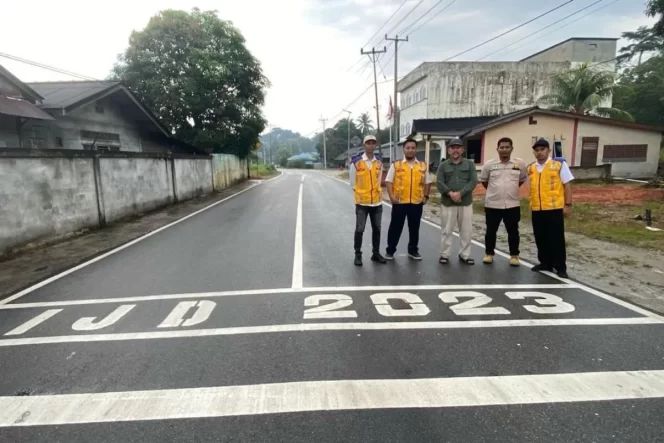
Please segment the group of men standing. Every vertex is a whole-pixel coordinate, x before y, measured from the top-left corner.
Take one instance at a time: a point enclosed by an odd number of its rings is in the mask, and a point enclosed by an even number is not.
[[[571,213],[572,201],[571,182],[574,177],[565,161],[551,157],[550,145],[546,139],[538,139],[533,146],[535,161],[529,165],[519,158],[512,158],[513,141],[506,137],[498,141],[497,149],[498,157],[485,163],[478,178],[474,161],[464,157],[464,145],[460,139],[453,139],[447,143],[448,158],[439,165],[436,175],[436,185],[441,197],[441,243],[439,264],[449,264],[455,228],[459,233],[459,261],[469,265],[475,264],[471,254],[473,202],[473,191],[479,182],[486,188],[485,205],[486,228],[484,264],[493,264],[497,230],[503,222],[508,234],[510,265],[519,267],[519,223],[521,218],[520,189],[525,182],[530,184],[530,209],[539,262],[532,271],[555,271],[560,277],[567,278],[564,226],[564,217]],[[356,224],[354,237],[355,265],[362,266],[362,239],[368,217],[372,228],[372,261],[383,264],[393,259],[406,221],[409,229],[408,257],[415,260],[422,260],[419,250],[419,231],[424,206],[429,198],[433,177],[426,164],[417,160],[417,141],[408,138],[403,144],[404,158],[392,163],[385,179],[387,190],[392,206],[392,214],[388,232],[386,256],[380,254],[382,207],[382,159],[375,152],[377,142],[374,136],[364,138],[364,153],[352,158],[349,172],[356,203]]]

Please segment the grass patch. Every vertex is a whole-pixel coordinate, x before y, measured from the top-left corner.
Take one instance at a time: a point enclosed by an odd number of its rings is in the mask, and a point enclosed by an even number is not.
[[[607,204],[576,204],[570,217],[566,218],[566,231],[582,234],[590,238],[639,247],[664,251],[664,232],[653,232],[645,229],[645,222],[633,220],[635,215],[643,214],[645,208],[652,209],[653,219],[653,226],[664,230],[664,201],[651,201],[640,206]],[[528,200],[524,199],[521,202],[521,216],[523,221],[528,222],[532,219]],[[484,200],[477,200],[472,203],[476,213],[484,213]],[[623,263],[630,266],[634,263]]]
[[[259,164],[254,164],[250,166],[250,178],[259,179],[271,178],[279,174],[279,171],[271,165]]]

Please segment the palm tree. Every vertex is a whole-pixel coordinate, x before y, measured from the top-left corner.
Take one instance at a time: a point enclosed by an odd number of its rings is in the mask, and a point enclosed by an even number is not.
[[[641,65],[642,59],[644,53],[653,52],[664,47],[664,38],[655,34],[652,28],[641,26],[634,32],[623,32],[621,37],[634,42],[620,49],[621,55],[617,58],[621,61],[627,61],[631,60],[638,55],[638,59],[637,66]]]
[[[368,113],[362,113],[358,119],[356,120],[358,129],[360,130],[363,137],[368,133],[374,129],[371,118]]]
[[[634,121],[633,117],[629,113],[616,108],[600,106],[604,101],[612,99],[614,89],[616,85],[616,76],[613,72],[593,69],[585,63],[579,67],[553,77],[552,93],[539,98],[538,103],[546,105],[551,109],[587,115],[593,114],[616,119]]]

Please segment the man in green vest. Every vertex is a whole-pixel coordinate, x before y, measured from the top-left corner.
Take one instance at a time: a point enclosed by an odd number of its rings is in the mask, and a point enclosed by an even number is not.
[[[441,226],[442,230],[441,239],[441,249],[439,263],[444,264],[449,263],[454,229],[458,226],[460,243],[459,259],[465,264],[473,265],[474,261],[471,257],[471,241],[473,208],[472,207],[472,194],[478,182],[476,168],[474,162],[463,157],[464,147],[463,142],[456,137],[448,143],[447,151],[449,158],[441,163],[437,172],[437,188],[441,195]]]

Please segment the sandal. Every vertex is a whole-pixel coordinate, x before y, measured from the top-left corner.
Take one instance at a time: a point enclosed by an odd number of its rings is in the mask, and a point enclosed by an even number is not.
[[[449,259],[445,257],[441,256],[439,259],[439,263],[442,264],[447,264],[449,263]]]
[[[471,258],[465,259],[463,257],[459,256],[460,261],[468,265],[473,265],[475,264],[474,259]]]

